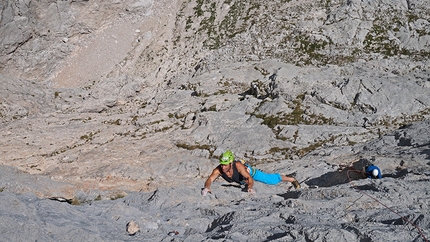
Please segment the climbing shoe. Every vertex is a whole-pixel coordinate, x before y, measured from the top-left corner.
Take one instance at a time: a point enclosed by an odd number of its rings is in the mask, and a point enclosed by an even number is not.
[[[297,189],[301,188],[301,187],[298,181],[296,180],[292,182],[293,185],[295,189]]]

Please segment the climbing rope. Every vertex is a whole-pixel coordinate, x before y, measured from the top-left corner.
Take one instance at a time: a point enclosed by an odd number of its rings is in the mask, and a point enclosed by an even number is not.
[[[350,168],[351,169],[347,170],[347,174],[349,181],[350,185],[351,183],[353,187],[354,188],[362,194],[367,196],[383,206],[388,209],[392,212],[397,215],[401,218],[406,222],[414,226],[418,231],[422,237],[423,237],[424,241],[428,242],[428,241],[421,229],[420,230],[419,226],[414,223],[391,208],[384,204],[382,202],[360,189],[356,186],[353,183],[350,177],[349,173],[351,172],[355,172],[361,174],[363,174],[363,171],[358,170],[354,170]]]

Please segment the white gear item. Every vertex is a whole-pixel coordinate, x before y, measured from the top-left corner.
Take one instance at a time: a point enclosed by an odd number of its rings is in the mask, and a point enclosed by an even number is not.
[[[377,169],[373,169],[372,172],[373,177],[378,177],[379,173]]]

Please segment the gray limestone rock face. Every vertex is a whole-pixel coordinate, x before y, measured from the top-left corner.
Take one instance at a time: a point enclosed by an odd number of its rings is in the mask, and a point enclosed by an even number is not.
[[[148,0],[110,1],[7,1],[0,2],[0,182],[0,233],[5,241],[40,241],[208,241],[220,239],[230,241],[305,241],[309,240],[340,241],[425,241],[429,234],[429,193],[428,188],[430,108],[429,13],[428,1],[293,1],[154,1]],[[293,191],[290,182],[272,186],[256,182],[254,195],[243,192],[244,186],[226,183],[220,178],[212,182],[212,193],[204,197],[200,195],[205,180],[219,163],[219,156],[227,149],[262,171],[296,177],[303,189]],[[383,179],[367,179],[362,170],[371,163],[382,169]],[[398,214],[388,211],[386,207],[394,209]],[[414,223],[410,224],[398,213]]]
[[[44,74],[34,81],[10,77],[11,73],[4,69],[1,94],[2,143],[7,165],[11,163],[30,173],[43,174],[56,179],[68,179],[81,184],[83,179],[110,183],[109,179],[125,179],[139,187],[140,182],[155,185],[152,181],[164,182],[162,178],[157,179],[170,165],[181,167],[183,160],[173,158],[179,154],[204,163],[182,167],[176,178],[202,176],[210,171],[211,159],[216,159],[224,150],[229,149],[257,164],[287,159],[296,159],[314,150],[366,142],[408,123],[429,118],[428,60],[389,57],[370,59],[364,56],[362,60],[335,65],[298,66],[281,58],[262,57],[253,61],[237,60],[235,51],[225,53],[233,59],[218,58],[215,51],[205,55],[197,63],[190,59],[186,68],[179,64],[174,68],[170,67],[180,59],[188,60],[187,49],[180,40],[180,47],[170,48],[170,41],[166,37],[174,38],[184,26],[180,24],[173,26],[168,17],[163,24],[152,19],[165,13],[177,22],[183,17],[169,11],[182,8],[176,3],[168,4],[168,8],[159,8],[163,4],[146,1],[137,1],[126,6],[118,2],[52,2],[40,3],[20,2],[17,6],[9,2],[3,4],[4,24],[12,23],[17,15],[33,19],[39,32],[46,32],[51,28],[61,32],[77,31],[67,26],[89,26],[96,31],[86,33],[90,39],[78,38],[61,44],[75,44],[81,39],[82,45],[88,44],[88,52],[76,52],[76,59],[70,63],[70,70],[79,75],[91,64],[96,64],[97,68],[89,68],[91,74],[98,73],[102,56],[107,55],[117,62],[116,67],[110,67],[110,73],[88,80],[82,76],[71,76],[70,82],[42,81]],[[345,2],[329,6],[330,14],[320,10],[322,6],[316,7],[313,24],[322,24],[328,28],[332,25],[343,23],[353,26],[357,20],[370,22],[377,13],[369,6],[376,7],[377,3]],[[121,43],[138,38],[122,61],[109,54],[114,47],[108,48],[102,40],[109,37]],[[231,11],[249,9],[250,5],[222,5],[219,18],[230,18]],[[45,33],[46,38],[33,38],[19,48],[12,59],[20,59],[18,52],[31,45],[56,39]],[[409,11],[402,2],[391,2],[380,11],[387,11],[394,8],[404,15]],[[292,16],[304,10],[288,3],[278,11],[295,10],[285,17],[295,26]],[[125,30],[132,30],[133,35],[114,33],[108,37],[108,32],[125,25],[119,23],[131,23]],[[155,70],[151,71],[156,56],[148,49],[163,50],[156,55],[166,57]],[[417,25],[424,26],[426,21],[419,21],[426,6],[416,5]],[[123,16],[119,22],[106,22],[101,20],[101,16],[109,17],[115,14]],[[141,20],[152,28],[150,32],[132,24]],[[186,16],[200,8],[207,10],[204,4],[192,10],[183,6],[182,10]],[[344,36],[329,35],[341,45],[349,35]],[[302,29],[310,28],[308,20],[298,19]],[[85,20],[80,17],[89,11],[93,11],[92,19]],[[265,16],[256,17],[252,11],[260,9],[258,3],[250,13],[260,22]],[[100,55],[90,54],[94,58],[82,63],[89,51]],[[50,49],[40,46],[40,51],[57,50],[54,44]],[[317,19],[328,14],[329,18],[325,23]],[[242,38],[244,33],[231,38]],[[179,39],[188,34],[186,30]],[[401,138],[407,143],[410,138]],[[179,59],[178,53],[185,53]],[[226,45],[219,50],[230,48]],[[155,34],[158,30],[165,34]]]

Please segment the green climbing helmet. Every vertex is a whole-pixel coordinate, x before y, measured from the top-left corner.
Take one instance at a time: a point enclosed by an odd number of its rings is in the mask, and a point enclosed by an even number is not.
[[[224,152],[220,158],[220,164],[222,165],[226,165],[232,163],[234,160],[234,154],[229,150],[228,150]]]

